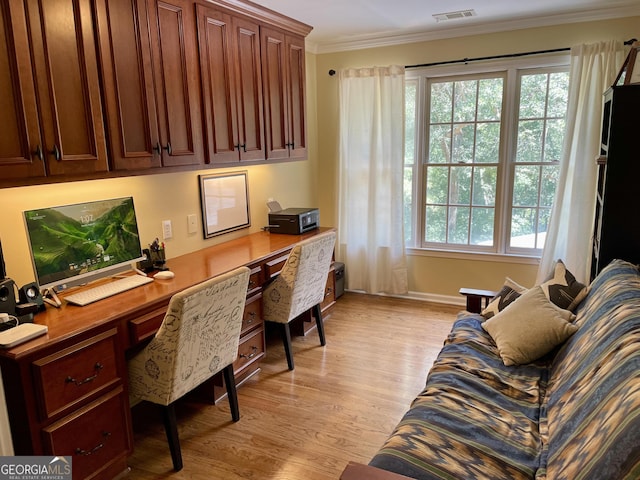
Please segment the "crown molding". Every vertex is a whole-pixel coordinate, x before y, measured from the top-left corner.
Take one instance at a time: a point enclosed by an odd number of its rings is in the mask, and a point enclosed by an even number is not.
[[[632,6],[595,9],[582,12],[551,15],[472,25],[467,24],[463,26],[451,27],[451,23],[438,29],[425,32],[417,32],[399,35],[389,34],[381,34],[354,36],[342,41],[317,42],[307,39],[306,47],[309,52],[316,54],[331,53],[399,45],[404,44],[438,40],[507,31],[574,23],[578,23],[627,17],[640,15],[640,5]]]

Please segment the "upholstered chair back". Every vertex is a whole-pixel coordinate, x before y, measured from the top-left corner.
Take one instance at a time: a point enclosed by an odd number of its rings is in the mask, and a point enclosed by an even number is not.
[[[162,324],[155,337],[139,354],[129,361],[129,379],[132,402],[144,400],[163,405],[168,405],[234,362],[237,356],[238,347],[249,276],[249,268],[241,267],[180,292],[172,297]]]
[[[295,318],[304,312],[321,303],[324,297],[326,281],[331,265],[335,243],[336,233],[332,231],[314,236],[297,244],[292,250],[278,277],[272,283],[267,286],[263,295],[263,315],[265,320],[282,323],[286,323]]]

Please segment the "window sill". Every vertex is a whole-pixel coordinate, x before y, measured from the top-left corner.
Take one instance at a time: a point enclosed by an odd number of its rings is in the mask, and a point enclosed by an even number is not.
[[[415,256],[456,259],[475,261],[495,262],[516,264],[539,265],[540,261],[540,257],[522,255],[476,252],[444,250],[437,250],[417,248],[407,248],[406,252],[408,256]]]

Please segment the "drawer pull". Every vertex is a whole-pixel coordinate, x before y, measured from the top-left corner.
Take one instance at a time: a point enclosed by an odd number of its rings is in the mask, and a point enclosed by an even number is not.
[[[332,288],[328,288],[325,294],[325,297],[329,297],[332,294],[333,290]]]
[[[97,362],[94,367],[94,369],[96,373],[94,375],[87,377],[84,379],[79,381],[70,376],[68,376],[65,380],[66,383],[72,383],[76,385],[76,386],[80,386],[86,383],[92,382],[98,375],[103,366],[100,362]]]
[[[240,358],[244,358],[249,359],[254,358],[258,351],[258,347],[254,346],[252,346],[251,349],[252,350],[250,354],[246,355],[247,354],[239,354]]]
[[[255,311],[254,313],[253,311],[248,313],[248,319],[247,323],[249,324],[253,323],[256,318],[257,315]]]
[[[80,448],[76,448],[75,450],[75,454],[78,455],[88,456],[91,455],[104,447],[105,445],[104,441],[89,450],[85,450]],[[102,431],[102,435],[105,439],[111,436],[111,432]]]

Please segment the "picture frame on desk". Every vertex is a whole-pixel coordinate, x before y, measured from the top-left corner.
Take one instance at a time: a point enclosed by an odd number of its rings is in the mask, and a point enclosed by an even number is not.
[[[228,173],[199,175],[203,229],[204,239],[244,228],[248,228],[251,224],[250,219],[248,177],[248,171],[239,171]]]

